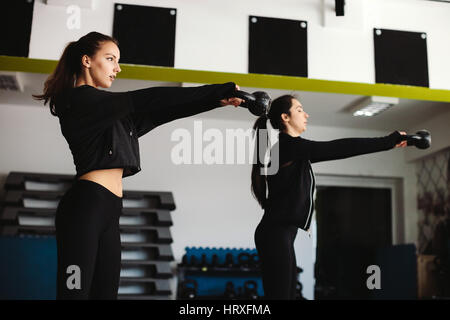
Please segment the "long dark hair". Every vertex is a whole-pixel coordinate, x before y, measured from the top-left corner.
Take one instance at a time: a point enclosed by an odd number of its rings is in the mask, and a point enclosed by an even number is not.
[[[266,131],[266,141],[268,141],[267,124],[267,119],[269,119],[272,127],[280,131],[285,131],[286,128],[281,118],[282,113],[290,115],[290,109],[292,105],[292,100],[297,98],[292,95],[283,95],[272,101],[268,114],[260,116],[255,122],[253,128],[256,136],[255,147],[255,154],[256,160],[253,164],[251,176],[251,187],[253,195],[263,209],[266,207],[267,175],[261,172],[261,171],[265,172],[265,167],[264,163],[260,161],[260,156],[265,156],[267,149],[267,144],[260,146],[260,130],[263,129]]]
[[[57,117],[58,113],[57,106],[65,103],[64,99],[66,91],[74,87],[76,79],[81,75],[82,68],[81,59],[84,55],[88,55],[89,57],[93,57],[101,47],[104,42],[109,41],[113,41],[118,47],[118,41],[112,37],[94,31],[87,34],[82,37],[77,41],[68,42],[60,58],[54,71],[47,79],[44,84],[43,94],[39,95],[32,95],[35,100],[44,100],[44,105],[46,105],[48,101],[50,101],[49,105],[51,114]]]

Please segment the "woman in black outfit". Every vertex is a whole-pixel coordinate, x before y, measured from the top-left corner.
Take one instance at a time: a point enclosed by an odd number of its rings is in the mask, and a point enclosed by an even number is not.
[[[303,109],[301,104],[294,96],[284,95],[274,100],[267,115],[260,116],[255,123],[256,135],[258,140],[260,135],[259,129],[266,129],[266,123],[269,118],[272,127],[279,130],[279,140],[271,149],[271,161],[278,159],[279,170],[274,174],[266,173],[264,164],[259,161],[252,166],[252,192],[256,199],[264,210],[264,214],[255,231],[255,243],[261,263],[263,286],[266,299],[282,299],[287,300],[294,299],[297,277],[294,244],[298,228],[309,231],[312,215],[314,208],[313,197],[315,186],[315,181],[311,163],[322,161],[342,159],[354,156],[387,150],[397,147],[406,147],[405,132],[396,131],[386,137],[372,138],[350,138],[321,142],[313,141],[301,138],[300,134],[306,130],[308,115]],[[257,140],[255,147],[259,148],[261,143]],[[256,154],[264,154],[266,150],[261,153],[256,149]],[[274,156],[278,152],[278,157]]]
[[[117,40],[97,32],[91,32],[66,47],[53,73],[46,81],[43,95],[33,95],[35,99],[49,101],[51,114],[59,118],[62,133],[69,145],[76,168],[75,182],[59,202],[55,219],[57,250],[57,299],[117,299],[121,261],[121,250],[119,220],[122,208],[122,178],[133,175],[141,170],[140,166],[138,138],[158,126],[174,120],[186,117],[227,105],[238,106],[243,100],[232,97],[238,87],[233,82],[188,88],[174,87],[156,87],[124,92],[109,92],[97,88],[109,88],[121,69],[119,65],[120,53]],[[76,274],[80,276],[77,282]]]

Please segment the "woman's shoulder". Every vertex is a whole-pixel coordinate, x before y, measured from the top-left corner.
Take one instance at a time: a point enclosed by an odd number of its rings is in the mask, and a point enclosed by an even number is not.
[[[77,86],[69,89],[68,94],[70,98],[74,98],[79,97],[86,95],[87,92],[94,92],[98,90],[96,88],[89,85],[80,85],[82,86]]]
[[[85,105],[91,103],[98,103],[102,101],[108,102],[113,101],[117,98],[121,97],[122,95],[126,95],[126,92],[114,92],[101,89],[88,85],[83,85],[72,88],[70,94],[70,99],[72,103],[77,104],[83,104]]]

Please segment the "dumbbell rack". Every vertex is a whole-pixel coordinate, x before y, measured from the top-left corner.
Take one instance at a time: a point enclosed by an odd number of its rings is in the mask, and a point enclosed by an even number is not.
[[[261,276],[256,249],[206,248],[186,247],[186,253],[183,257],[182,262],[177,267],[178,278],[177,299],[222,300],[237,299],[260,299],[263,295]],[[244,292],[244,287],[249,283],[253,283],[252,289],[253,293],[251,294]],[[229,284],[236,290],[234,295],[226,294],[226,289]],[[251,261],[247,259],[238,259],[238,256],[243,254],[252,257]],[[215,262],[213,258],[214,254],[216,257]],[[195,291],[190,295],[189,291]]]
[[[123,208],[119,223],[120,228],[122,251],[121,269],[118,299],[169,299],[172,294],[170,283],[173,276],[170,264],[174,259],[171,244],[173,242],[170,231],[172,225],[171,210],[176,209],[172,193],[167,192],[128,191],[123,190]],[[54,237],[55,233],[54,221],[57,205],[65,192],[75,181],[73,175],[48,174],[24,172],[10,172],[6,180],[5,186],[6,192],[0,212],[0,236],[17,237],[27,235]]]

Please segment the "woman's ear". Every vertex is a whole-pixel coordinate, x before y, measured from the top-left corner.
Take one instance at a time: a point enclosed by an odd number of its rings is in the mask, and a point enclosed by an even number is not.
[[[285,122],[288,122],[290,119],[289,115],[285,113],[282,113],[281,116],[281,120]]]
[[[87,55],[83,55],[82,60],[83,67],[84,66],[88,68],[90,68],[90,57]]]

